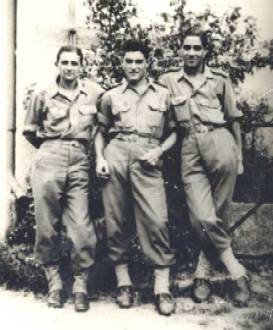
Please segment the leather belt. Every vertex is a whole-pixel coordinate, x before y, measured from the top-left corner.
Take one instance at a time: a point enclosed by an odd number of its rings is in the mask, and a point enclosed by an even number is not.
[[[87,145],[87,141],[83,139],[71,139],[53,138],[46,138],[43,143],[57,142],[63,144],[69,145],[77,147],[82,147],[83,145],[86,149]]]
[[[227,125],[225,124],[219,124],[201,123],[197,123],[193,125],[188,127],[184,127],[182,126],[183,131],[185,136],[194,135],[192,134],[208,133],[220,128],[227,127]]]
[[[160,140],[157,138],[153,137],[148,134],[140,133],[119,133],[112,139],[115,139],[131,143],[135,143],[142,142],[154,144],[158,145],[160,144]]]

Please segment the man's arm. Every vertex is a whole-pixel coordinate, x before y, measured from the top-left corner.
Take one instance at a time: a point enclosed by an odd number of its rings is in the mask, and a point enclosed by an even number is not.
[[[106,144],[106,140],[103,131],[102,127],[99,127],[96,134],[94,144],[95,144],[96,162],[96,173],[98,177],[104,178],[108,178],[110,174],[108,164],[104,157],[103,151],[104,151]]]
[[[33,95],[29,104],[25,118],[23,132],[23,134],[28,141],[36,148],[37,148],[41,145],[42,141],[41,139],[37,137],[37,131],[41,123],[41,119],[43,104],[43,99],[42,94],[38,93],[40,94],[35,94]]]
[[[231,125],[230,130],[233,135],[237,146],[238,152],[238,159],[237,157],[238,165],[237,174],[239,175],[243,174],[244,170],[243,164],[242,149],[242,144],[241,133],[240,124],[238,121],[234,121]]]
[[[231,123],[229,128],[231,132],[234,137],[237,147],[238,153],[237,152],[238,167],[237,171],[238,175],[243,174],[244,170],[243,166],[242,153],[242,146],[241,133],[240,124],[239,120],[243,115],[241,111],[237,108],[236,102],[235,95],[230,79],[226,79],[224,85],[224,94],[223,102],[224,112],[227,119]]]
[[[38,149],[40,146],[42,142],[42,140],[38,138],[37,139],[36,132],[35,133],[29,132],[25,132],[27,133],[23,133],[28,142],[32,144],[34,147]]]
[[[146,161],[149,165],[155,166],[157,163],[159,159],[163,154],[165,152],[169,150],[175,143],[177,139],[177,135],[175,131],[172,131],[169,136],[165,139],[163,143],[146,153],[141,157],[140,156],[140,160]]]
[[[98,128],[96,133],[94,142],[95,146],[96,160],[96,173],[98,177],[104,178],[108,178],[110,173],[108,164],[104,156],[104,150],[106,146],[106,139],[108,131],[112,124],[111,107],[111,100],[108,94],[103,94],[100,100],[97,104],[98,112]]]

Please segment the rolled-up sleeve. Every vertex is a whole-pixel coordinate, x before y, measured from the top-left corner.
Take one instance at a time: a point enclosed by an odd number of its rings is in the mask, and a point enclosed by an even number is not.
[[[99,126],[100,126],[107,130],[112,127],[113,120],[113,116],[111,110],[111,98],[109,94],[108,93],[104,93],[106,94],[103,94],[100,102],[99,101],[98,112],[98,122]]]
[[[175,117],[174,114],[174,110],[171,104],[171,101],[170,94],[168,94],[167,101],[167,105],[168,109],[166,117],[166,127],[169,132],[175,129],[176,127]]]
[[[24,135],[36,133],[41,124],[42,118],[42,114],[44,102],[43,94],[41,93],[36,93],[38,94],[33,94],[29,103],[24,122],[23,133]]]

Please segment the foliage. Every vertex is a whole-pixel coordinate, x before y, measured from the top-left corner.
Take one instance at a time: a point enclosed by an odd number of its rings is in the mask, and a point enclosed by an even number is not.
[[[244,116],[242,122],[244,129],[248,132],[254,126],[260,126],[267,127],[273,126],[273,107],[271,106],[267,95],[261,96],[254,92],[249,92],[247,93],[242,93],[238,96],[237,100],[238,108],[243,112]]]
[[[219,67],[230,73],[232,81],[236,84],[244,81],[246,74],[253,73],[255,68],[266,67],[273,68],[273,41],[260,41],[258,37],[258,30],[255,18],[251,16],[243,16],[240,7],[236,7],[220,16],[216,15],[211,8],[201,13],[194,13],[186,10],[186,0],[170,1],[173,8],[173,14],[161,13],[162,22],[156,23],[151,22],[148,26],[143,27],[139,23],[133,24],[134,18],[138,15],[135,6],[128,6],[127,1],[99,0],[88,2],[90,14],[87,18],[87,24],[98,30],[99,48],[91,47],[93,51],[87,59],[88,70],[89,74],[107,87],[111,86],[121,79],[122,75],[120,63],[121,46],[124,40],[133,37],[144,40],[151,47],[150,75],[156,78],[163,72],[182,65],[180,53],[181,42],[188,31],[205,31],[209,38],[208,65],[215,67]]]
[[[0,284],[5,283],[9,288],[16,289],[28,289],[34,292],[46,292],[47,287],[47,283],[43,272],[40,265],[36,263],[33,257],[33,250],[31,245],[27,244],[18,244],[20,245],[8,246],[0,246]]]
[[[90,14],[87,18],[87,24],[96,30],[99,43],[99,45],[91,46],[91,51],[87,56],[87,76],[95,77],[97,81],[106,87],[109,87],[122,78],[119,58],[121,46],[126,36],[133,36],[133,31],[129,21],[130,17],[136,14],[135,8],[130,9],[125,1],[104,0],[96,1],[88,0],[85,4],[89,6]]]

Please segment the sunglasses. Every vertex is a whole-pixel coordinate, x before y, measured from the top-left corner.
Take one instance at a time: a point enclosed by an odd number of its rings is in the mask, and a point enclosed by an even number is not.
[[[192,45],[194,46],[190,45],[183,45],[183,50],[188,51],[192,49],[195,51],[200,51],[204,48],[200,45]]]

